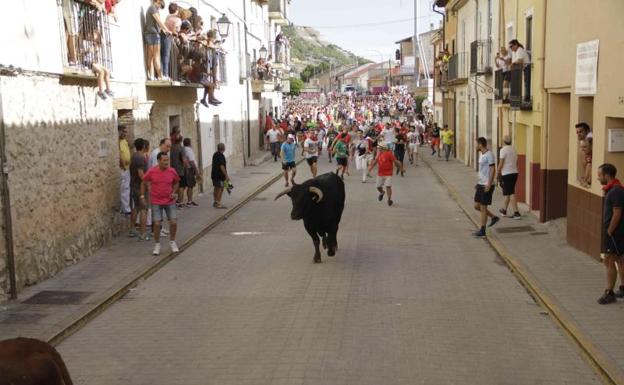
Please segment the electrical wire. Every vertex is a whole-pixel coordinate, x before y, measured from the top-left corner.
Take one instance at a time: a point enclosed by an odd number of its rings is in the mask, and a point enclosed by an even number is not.
[[[359,24],[331,26],[304,26],[309,27],[316,29],[332,29],[353,28],[364,27],[384,25],[398,23],[408,22],[413,22],[415,18],[411,17],[413,18],[387,21],[382,22],[368,23]],[[435,17],[435,15],[427,15],[418,17],[418,19],[423,19],[428,18]]]

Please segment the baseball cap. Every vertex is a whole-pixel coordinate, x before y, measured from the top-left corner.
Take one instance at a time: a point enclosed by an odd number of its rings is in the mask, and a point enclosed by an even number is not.
[[[295,137],[293,134],[288,134],[287,138],[289,139],[293,139],[294,141]]]

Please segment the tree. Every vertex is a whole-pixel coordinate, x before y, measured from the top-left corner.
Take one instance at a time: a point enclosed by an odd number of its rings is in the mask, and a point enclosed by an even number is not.
[[[297,96],[300,94],[301,90],[303,87],[303,81],[299,79],[294,77],[290,77],[290,95]]]
[[[422,105],[423,101],[427,99],[427,96],[419,95],[415,97],[416,107],[416,112],[418,113],[422,113]]]

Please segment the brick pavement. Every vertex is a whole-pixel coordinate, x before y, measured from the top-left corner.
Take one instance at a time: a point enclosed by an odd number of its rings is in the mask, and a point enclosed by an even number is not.
[[[409,170],[407,178],[395,178],[395,207],[378,202],[373,183],[361,184],[356,176],[347,177],[347,202],[339,235],[339,252],[333,259],[323,255],[324,264],[312,264],[313,246],[301,223],[288,220],[291,204],[287,198],[274,203],[273,198],[281,189],[281,182],[274,185],[140,285],[96,319],[58,346],[77,384],[199,384],[308,385],[359,384],[599,384],[598,379],[568,339],[543,312],[487,244],[469,237],[473,227],[453,200],[436,198],[445,195],[446,190],[425,166]],[[298,176],[310,175],[305,165],[301,165]],[[323,159],[322,170],[329,168]]]
[[[139,242],[134,238],[128,238],[125,233],[107,246],[75,265],[66,268],[56,276],[22,291],[17,301],[12,301],[0,306],[0,339],[25,336],[49,340],[97,307],[138,276],[154,265],[169,252],[168,238],[161,238],[162,252],[160,258],[151,256],[153,242]],[[207,192],[197,198],[200,207],[179,210],[180,223],[177,240],[180,246],[200,230],[212,222],[225,211],[212,209],[212,189],[208,180]],[[231,170],[233,183],[235,187],[231,196],[224,194],[224,203],[230,207],[264,184],[278,172],[278,166],[271,161],[259,165],[237,170]],[[56,305],[24,304],[23,301],[38,293],[49,290],[70,291],[84,291],[90,293],[85,299],[74,305]]]
[[[606,306],[599,305],[596,301],[604,289],[605,274],[603,265],[591,257],[567,245],[565,237],[565,220],[559,220],[548,223],[540,223],[535,215],[528,213],[525,205],[523,220],[504,219],[494,228],[488,230],[488,237],[501,246],[518,265],[521,270],[568,325],[580,340],[610,373],[618,383],[624,383],[624,335],[620,335],[620,322],[624,322],[624,301]],[[478,213],[472,209],[474,192],[473,187],[476,182],[476,172],[457,161],[444,162],[430,156],[430,152],[424,151],[427,162],[444,180],[448,187],[476,221]],[[502,229],[516,226],[531,226],[534,231],[505,234],[498,232]],[[492,211],[497,213],[503,202],[502,191],[497,188],[493,202]]]

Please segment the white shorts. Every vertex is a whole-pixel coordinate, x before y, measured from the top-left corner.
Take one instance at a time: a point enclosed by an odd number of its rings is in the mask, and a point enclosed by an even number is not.
[[[418,147],[419,147],[417,143],[410,143],[409,142],[408,147],[410,151],[410,152],[414,153],[418,153]]]
[[[379,187],[391,187],[392,183],[392,176],[377,176],[376,186]]]

